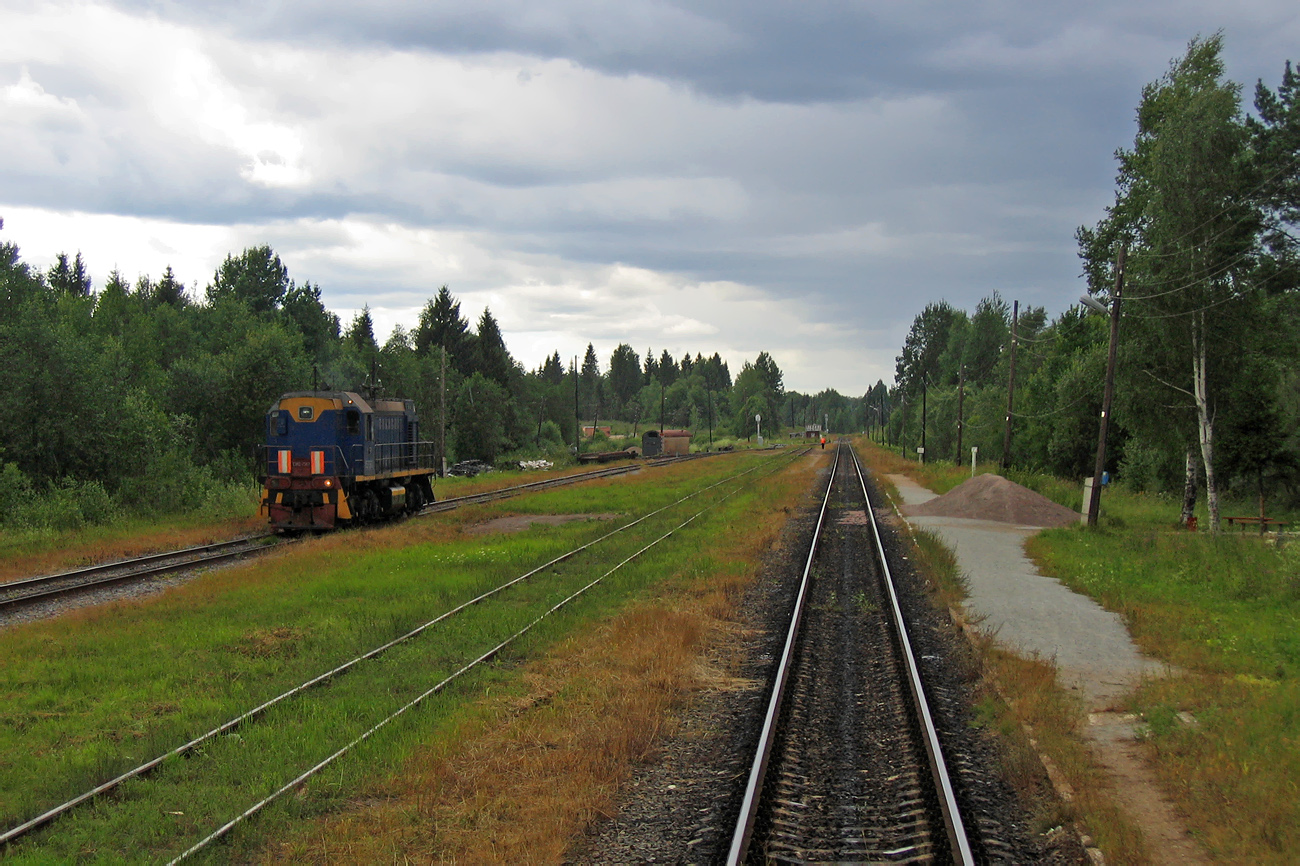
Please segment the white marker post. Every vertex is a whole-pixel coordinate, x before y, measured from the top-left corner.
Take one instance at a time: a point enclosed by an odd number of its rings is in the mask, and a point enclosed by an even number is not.
[[[978,446],[971,446],[971,477],[975,478],[977,460]]]
[[[763,447],[763,438],[761,434],[761,414],[756,414],[755,419],[757,427],[757,443],[759,447]]]

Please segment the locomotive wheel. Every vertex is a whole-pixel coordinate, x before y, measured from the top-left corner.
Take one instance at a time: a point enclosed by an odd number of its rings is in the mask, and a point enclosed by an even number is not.
[[[410,485],[407,497],[407,509],[409,513],[417,513],[423,508],[423,495],[418,483]]]

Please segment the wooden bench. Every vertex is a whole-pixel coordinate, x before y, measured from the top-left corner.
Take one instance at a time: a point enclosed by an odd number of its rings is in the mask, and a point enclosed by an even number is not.
[[[1259,525],[1261,535],[1268,529],[1272,528],[1280,532],[1288,527],[1290,522],[1274,518],[1255,516],[1227,516],[1223,517],[1231,527],[1240,523],[1243,529],[1248,526]]]

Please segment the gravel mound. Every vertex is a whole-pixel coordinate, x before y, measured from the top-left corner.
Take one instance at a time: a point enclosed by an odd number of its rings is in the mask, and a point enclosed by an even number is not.
[[[941,496],[919,505],[907,506],[902,509],[906,515],[969,518],[991,520],[1021,525],[1043,527],[1063,526],[1078,522],[1081,517],[1078,513],[1057,504],[1037,493],[996,474],[983,474],[969,480]]]

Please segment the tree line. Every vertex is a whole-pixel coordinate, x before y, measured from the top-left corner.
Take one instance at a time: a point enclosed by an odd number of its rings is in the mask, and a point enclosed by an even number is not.
[[[589,343],[583,355],[565,359],[558,350],[532,371],[511,356],[499,325],[489,308],[471,325],[448,286],[440,287],[409,326],[400,325],[380,344],[368,307],[346,322],[325,307],[319,285],[295,282],[277,253],[263,244],[226,257],[203,290],[188,290],[172,271],[130,280],[116,271],[96,290],[81,255],[62,255],[43,273],[22,260],[16,244],[0,242],[0,362],[9,373],[9,406],[0,416],[0,484],[42,517],[27,523],[76,523],[116,513],[194,511],[254,477],[256,448],[264,439],[264,414],[274,398],[292,390],[333,389],[414,399],[421,413],[422,437],[444,444],[448,461],[547,455],[559,460],[579,450],[610,448],[604,437],[582,429],[619,421],[637,431],[651,426],[688,427],[717,441],[754,436],[758,414],[769,435],[783,419],[798,424],[833,413],[847,427],[857,423],[845,414],[851,402],[831,391],[812,397],[785,390],[782,371],[765,351],[734,375],[719,353],[681,356],[620,345],[604,360]]]
[[[1224,77],[1221,34],[1195,39],[1162,77],[1144,87],[1137,111],[1138,131],[1132,148],[1119,148],[1116,199],[1096,225],[1079,228],[1077,238],[1089,293],[1106,308],[1120,302],[1118,356],[1108,469],[1138,488],[1181,493],[1185,521],[1202,495],[1217,528],[1221,491],[1296,499],[1300,470],[1300,107],[1300,78],[1287,61],[1278,89],[1256,84],[1253,115],[1241,108],[1241,86]],[[994,293],[969,314],[942,302],[930,304],[915,319],[897,361],[896,387],[874,403],[885,407],[890,441],[919,444],[924,399],[928,455],[957,460],[956,440],[1003,464],[1078,477],[1092,474],[1110,336],[1107,319],[1076,305],[1049,322],[1043,308],[1028,308],[1012,319],[1007,302]],[[1004,450],[1009,417],[1010,450]]]

